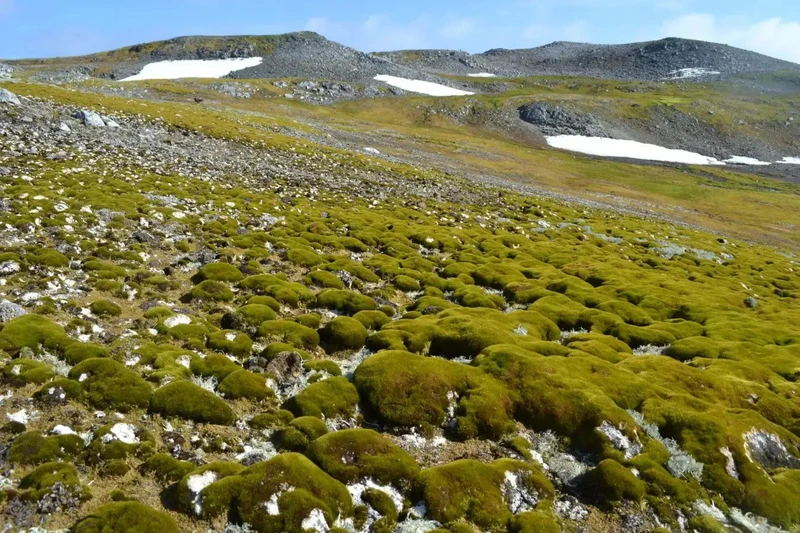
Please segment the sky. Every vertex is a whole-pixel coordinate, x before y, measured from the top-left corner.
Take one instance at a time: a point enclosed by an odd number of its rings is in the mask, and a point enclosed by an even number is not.
[[[83,54],[184,35],[272,34],[309,29],[365,52],[417,48],[441,48],[480,52],[493,48],[526,48],[561,40],[612,44],[652,40],[670,36],[721,42],[800,63],[800,0],[553,0],[406,0],[398,2],[311,0],[297,2],[266,0],[77,0],[0,0],[0,58],[46,57]]]

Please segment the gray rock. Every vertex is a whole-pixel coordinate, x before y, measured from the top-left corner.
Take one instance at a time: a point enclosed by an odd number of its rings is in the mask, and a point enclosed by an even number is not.
[[[273,374],[279,383],[285,383],[298,378],[303,372],[303,360],[299,353],[287,351],[277,354],[269,363],[266,367],[266,372]]]
[[[596,137],[608,137],[607,133],[596,117],[592,115],[575,111],[550,104],[542,103],[533,103],[519,107],[519,115],[522,120],[540,128],[545,135],[582,135]]]
[[[5,323],[10,321],[17,317],[25,315],[26,311],[20,306],[7,300],[2,300],[0,303],[0,323]]]
[[[21,102],[17,96],[13,93],[4,88],[0,88],[0,103],[6,103],[16,105],[21,105]]]
[[[754,428],[747,433],[743,435],[746,450],[751,458],[766,468],[771,469],[781,468],[800,469],[800,460],[789,452],[789,451],[778,435]]]
[[[16,273],[20,271],[20,266],[18,262],[11,260],[10,261],[0,262],[0,275],[6,275]]]
[[[99,114],[88,110],[80,110],[73,114],[72,116],[80,121],[87,126],[94,127],[106,127],[105,123]]]
[[[758,305],[758,302],[754,297],[750,296],[752,297],[747,297],[744,302],[747,307],[751,309],[755,309]]]

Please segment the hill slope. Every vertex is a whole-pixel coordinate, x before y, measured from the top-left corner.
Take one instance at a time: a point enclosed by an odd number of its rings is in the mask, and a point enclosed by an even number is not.
[[[517,77],[537,75],[564,75],[619,79],[660,80],[680,76],[681,69],[703,69],[723,76],[747,72],[764,72],[786,70],[800,70],[800,65],[722,44],[673,38],[656,41],[616,45],[602,45],[567,42],[556,42],[536,48],[515,50],[497,49],[474,55],[459,51],[445,50],[416,50],[378,53],[374,54],[399,64],[441,74],[464,75],[484,72],[503,77]]]

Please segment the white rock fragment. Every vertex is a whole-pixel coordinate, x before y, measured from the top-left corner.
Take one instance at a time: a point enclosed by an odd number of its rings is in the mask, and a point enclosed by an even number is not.
[[[166,328],[170,329],[176,326],[180,325],[184,325],[191,324],[191,319],[188,315],[178,314],[177,315],[166,318],[163,323]]]
[[[217,480],[218,474],[211,469],[200,474],[190,476],[187,481],[187,485],[196,515],[200,516],[202,512],[201,493],[205,488]]]

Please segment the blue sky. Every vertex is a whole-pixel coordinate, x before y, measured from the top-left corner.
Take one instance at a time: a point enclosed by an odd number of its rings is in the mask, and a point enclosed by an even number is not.
[[[139,0],[135,2],[99,0],[0,0],[0,57],[11,58],[82,54],[181,35],[212,34],[266,34],[308,29],[364,51],[415,48],[449,48],[477,52],[492,48],[532,47],[559,40],[619,43],[675,36],[724,42],[800,63],[800,2],[796,0],[601,0],[407,0],[396,2],[307,0],[301,2],[244,0]]]

